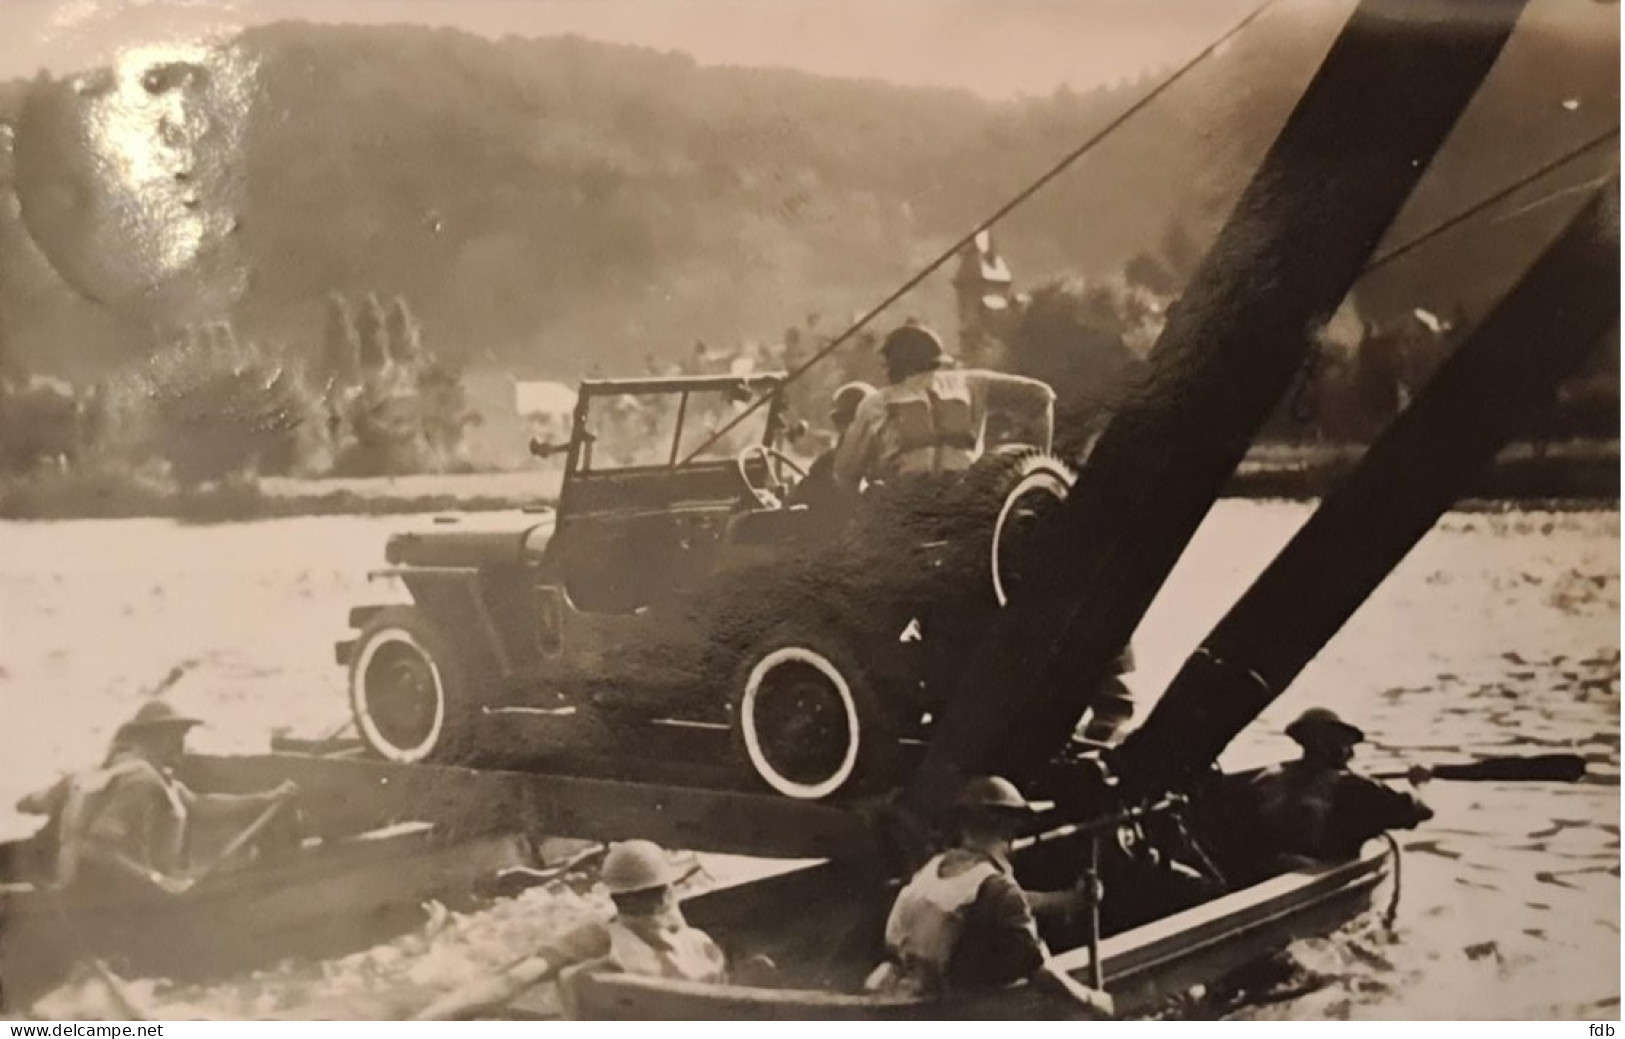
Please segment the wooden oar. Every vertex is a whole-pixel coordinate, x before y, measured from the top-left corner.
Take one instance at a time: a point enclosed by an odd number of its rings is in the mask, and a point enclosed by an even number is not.
[[[64,902],[64,894],[59,891],[46,894],[46,900],[67,943],[77,955],[76,960],[89,966],[127,1021],[147,1021],[153,1019],[129,992],[124,982],[103,959],[94,955]]]
[[[1385,779],[1404,779],[1409,778],[1477,782],[1575,782],[1586,774],[1586,760],[1578,754],[1554,753],[1528,756],[1499,756],[1465,763],[1422,766],[1406,771],[1377,773],[1372,778]]]
[[[565,876],[593,859],[602,857],[607,851],[607,844],[598,843],[592,845],[562,862],[540,868],[520,866],[509,867],[498,872],[488,889],[505,897],[511,897],[529,888],[542,885]]]
[[[1100,900],[1095,896],[1098,889],[1101,836],[1097,833],[1091,837],[1089,866],[1087,874],[1087,882],[1090,886],[1088,947],[1090,959],[1091,986],[1101,992],[1105,992],[1105,981],[1103,965],[1101,958],[1101,927]]]
[[[148,698],[157,698],[178,683],[197,662],[193,660],[185,660],[173,666],[160,681],[150,688],[144,691],[143,695]]]
[[[280,798],[266,807],[248,826],[233,838],[212,862],[191,877],[191,882],[193,886],[205,880],[256,838],[272,820],[291,800],[286,798]]]

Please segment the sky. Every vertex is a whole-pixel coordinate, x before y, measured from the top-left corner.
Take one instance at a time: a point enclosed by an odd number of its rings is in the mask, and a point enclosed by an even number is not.
[[[1180,62],[1215,39],[1255,4],[1257,0],[0,0],[0,78],[31,75],[43,67],[58,75],[107,63],[122,46],[186,39],[281,19],[378,24],[392,22],[452,26],[490,37],[571,34],[688,53],[703,64],[789,67],[822,74],[968,89],[986,96],[1047,95],[1064,86],[1080,90],[1133,78]]]

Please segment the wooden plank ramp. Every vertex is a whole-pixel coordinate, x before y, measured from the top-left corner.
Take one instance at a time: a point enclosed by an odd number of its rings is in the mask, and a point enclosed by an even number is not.
[[[846,807],[793,801],[774,794],[692,787],[675,782],[590,778],[498,769],[478,769],[296,753],[271,753],[236,757],[191,756],[185,766],[185,779],[199,789],[226,793],[269,788],[287,779],[297,783],[310,828],[317,833],[356,832],[399,821],[427,821],[458,835],[510,830],[541,836],[603,841],[643,838],[670,848],[769,858],[867,860],[878,851],[872,804],[854,803]]]

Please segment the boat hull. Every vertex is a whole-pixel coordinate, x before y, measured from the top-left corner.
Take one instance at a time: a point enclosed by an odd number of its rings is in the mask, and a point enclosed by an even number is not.
[[[446,843],[428,826],[404,826],[318,846],[278,862],[217,876],[185,895],[136,899],[56,895],[22,882],[0,888],[0,970],[10,1002],[24,1003],[61,981],[75,961],[92,956],[129,975],[199,978],[265,965],[283,957],[338,955],[384,940],[423,922],[426,901],[458,902],[479,882],[508,867],[535,864],[526,840],[506,833]]]
[[[1100,946],[1106,984],[1121,1016],[1142,1016],[1198,984],[1211,983],[1300,939],[1328,934],[1371,909],[1375,896],[1393,869],[1392,849],[1376,842],[1357,860],[1313,870],[1285,874],[1104,940]],[[1052,1019],[1078,1016],[1079,1009],[1063,998],[1028,985],[931,1001],[914,998],[711,984],[617,974],[601,974],[572,981],[574,1002],[579,1017],[609,1020],[695,1020]],[[1054,964],[1081,981],[1089,981],[1089,953],[1081,947],[1058,954]]]

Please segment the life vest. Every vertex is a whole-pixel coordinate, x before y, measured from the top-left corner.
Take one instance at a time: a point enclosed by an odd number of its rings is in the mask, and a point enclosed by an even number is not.
[[[1314,854],[1322,847],[1333,810],[1338,777],[1337,773],[1308,769],[1297,762],[1265,771],[1254,782],[1260,820],[1267,838],[1279,849],[1300,854]]]
[[[967,469],[978,455],[982,424],[970,382],[962,371],[941,370],[916,375],[883,391],[887,418],[880,432],[879,475],[887,476],[957,472]]]
[[[57,855],[55,883],[62,886],[71,883],[77,875],[80,857],[87,844],[100,844],[147,865],[165,865],[179,862],[184,851],[187,815],[186,808],[174,784],[149,762],[141,758],[126,757],[100,769],[88,770],[68,777],[56,820]],[[167,831],[161,838],[161,847],[132,847],[131,842],[137,835],[123,833],[120,827],[105,826],[104,810],[110,793],[118,782],[134,780],[149,774],[158,781],[167,798],[171,817]],[[159,863],[146,862],[149,857],[160,859]]]
[[[1312,768],[1298,761],[1266,771],[1255,782],[1258,812],[1266,838],[1276,851],[1325,860],[1337,860],[1355,856],[1365,841],[1394,828],[1411,828],[1432,815],[1415,797],[1347,770]]]
[[[997,866],[980,859],[962,872],[946,877],[940,873],[947,855],[937,855],[921,868],[899,894],[886,925],[885,938],[888,949],[904,975],[922,988],[939,987],[946,975],[965,924],[965,918],[985,881],[998,874]]]
[[[618,919],[607,924],[610,940],[609,960],[619,970],[627,974],[719,983],[725,976],[725,959],[721,950],[705,932],[686,925],[659,927],[652,939]]]

